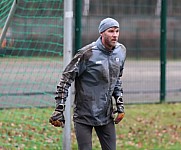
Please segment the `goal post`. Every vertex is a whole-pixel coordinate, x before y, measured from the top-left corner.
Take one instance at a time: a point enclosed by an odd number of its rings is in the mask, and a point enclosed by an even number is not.
[[[15,12],[17,3],[17,0],[14,0],[14,1],[11,8],[8,16],[2,31],[0,38],[0,45],[2,45],[2,43],[6,34],[8,28],[11,20]]]

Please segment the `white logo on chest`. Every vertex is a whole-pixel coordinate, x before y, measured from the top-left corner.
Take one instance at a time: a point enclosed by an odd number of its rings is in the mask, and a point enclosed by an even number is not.
[[[118,58],[116,58],[116,62],[119,62],[120,59]]]
[[[102,64],[102,61],[96,61],[96,64]]]

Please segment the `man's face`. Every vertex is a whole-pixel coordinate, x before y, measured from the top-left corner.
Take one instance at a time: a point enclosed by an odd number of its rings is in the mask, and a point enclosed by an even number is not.
[[[108,29],[100,34],[102,37],[102,42],[105,47],[110,50],[114,47],[115,47],[116,44],[118,40],[119,34],[119,28],[115,27],[112,27]]]

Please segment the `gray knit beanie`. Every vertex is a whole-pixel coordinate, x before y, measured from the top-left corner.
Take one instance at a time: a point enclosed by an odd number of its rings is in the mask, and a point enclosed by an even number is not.
[[[119,24],[115,19],[111,18],[107,18],[105,19],[104,19],[101,21],[98,29],[99,29],[99,33],[101,33],[108,29],[109,28],[114,27],[118,27],[119,29]]]

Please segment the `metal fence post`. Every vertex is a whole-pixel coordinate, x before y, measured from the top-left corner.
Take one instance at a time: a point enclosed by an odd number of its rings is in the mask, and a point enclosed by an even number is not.
[[[65,68],[67,64],[71,61],[72,57],[72,46],[73,40],[72,36],[73,18],[73,0],[64,0],[64,47],[63,60],[63,64],[64,68]],[[67,97],[65,113],[65,123],[63,139],[63,150],[71,150],[71,97],[72,91],[70,87],[69,92],[69,96]]]
[[[82,11],[82,0],[76,0],[75,3],[75,52],[76,54],[77,50],[81,48],[82,41],[81,38],[81,29],[82,31],[81,27],[81,23]]]
[[[160,65],[161,70],[160,79],[160,101],[161,103],[165,101],[166,91],[166,55],[167,41],[166,37],[167,31],[167,21],[166,23],[167,15],[167,0],[162,0],[161,5],[161,18],[159,19],[161,19],[160,23],[161,21],[160,36],[160,63],[161,67]]]

